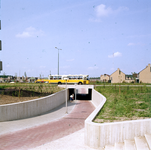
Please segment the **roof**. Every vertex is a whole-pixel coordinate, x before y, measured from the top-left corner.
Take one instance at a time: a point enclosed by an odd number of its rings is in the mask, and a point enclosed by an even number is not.
[[[119,70],[118,69],[119,69],[122,73],[123,73],[119,68],[115,71],[110,75],[110,76],[117,71]],[[124,72],[124,74],[125,74],[125,73]]]
[[[111,76],[107,74],[105,74],[101,75],[101,76],[105,75],[109,77]]]
[[[149,66],[151,65],[149,63],[148,66],[147,66],[142,70],[138,73],[138,74],[144,70]]]

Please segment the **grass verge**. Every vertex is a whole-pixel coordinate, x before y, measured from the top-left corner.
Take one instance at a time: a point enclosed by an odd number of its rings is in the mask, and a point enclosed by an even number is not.
[[[57,86],[58,85],[42,84],[30,84],[32,83],[27,84],[21,83],[23,84],[16,83],[14,84],[0,84],[0,105],[14,103],[19,102],[26,101],[38,98],[45,96],[47,96],[62,90],[62,89]]]
[[[141,86],[131,87],[133,86],[99,86],[101,87],[96,87],[96,90],[102,94],[107,98],[107,100],[103,107],[94,120],[94,122],[104,123],[105,122],[114,122],[128,120],[133,120],[149,118],[151,117],[151,87]]]

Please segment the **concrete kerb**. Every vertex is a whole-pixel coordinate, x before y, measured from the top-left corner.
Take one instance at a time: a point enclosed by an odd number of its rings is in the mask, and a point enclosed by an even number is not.
[[[93,89],[92,94],[93,95],[92,102],[95,106],[98,106],[96,108],[85,121],[85,144],[93,148],[96,148],[103,147],[106,145],[113,145],[117,142],[124,142],[124,140],[129,139],[134,139],[134,137],[139,136],[143,136],[146,134],[151,134],[151,119],[137,120],[127,121],[112,123],[94,123],[93,121],[94,119],[105,103],[106,102],[106,98],[102,95]],[[98,103],[98,102],[100,102],[99,106]]]

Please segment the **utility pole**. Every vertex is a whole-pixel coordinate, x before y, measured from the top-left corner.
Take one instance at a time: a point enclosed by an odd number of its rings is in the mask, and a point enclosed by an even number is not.
[[[2,50],[2,41],[0,39],[0,50]],[[2,69],[2,61],[0,61],[0,73]],[[1,19],[0,21],[0,31],[1,29]]]
[[[56,47],[54,48],[58,49],[58,76],[59,74],[59,50],[63,50],[61,49],[60,49]]]

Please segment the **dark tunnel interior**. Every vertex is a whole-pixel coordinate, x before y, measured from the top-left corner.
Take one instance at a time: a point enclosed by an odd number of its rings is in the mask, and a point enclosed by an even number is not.
[[[88,94],[78,94],[76,91],[76,100],[92,100],[92,89],[88,89]],[[69,98],[70,96],[70,95],[74,94],[74,101],[75,99],[75,89],[69,89]]]

